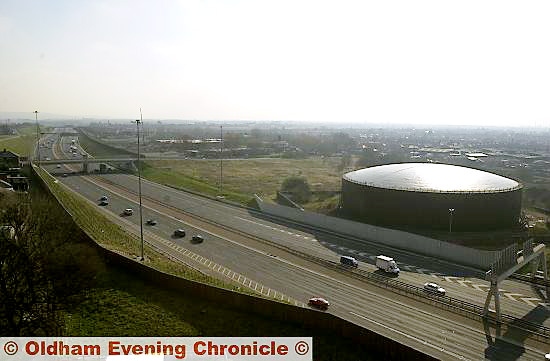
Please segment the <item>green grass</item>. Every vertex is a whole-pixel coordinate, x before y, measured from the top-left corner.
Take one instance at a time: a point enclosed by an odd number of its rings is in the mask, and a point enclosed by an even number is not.
[[[10,136],[9,138],[5,139],[0,138],[0,150],[5,148],[22,156],[27,156],[33,152],[35,142],[36,142],[36,126],[24,126],[17,129],[20,135],[13,137]]]
[[[316,157],[304,159],[283,159],[279,158],[265,159],[229,160],[223,161],[223,188],[222,195],[227,199],[245,205],[251,205],[254,193],[266,198],[274,198],[277,191],[286,177],[293,175],[304,176],[308,181],[312,190],[336,190],[340,189],[342,172],[336,170],[341,161],[339,157],[331,158]],[[167,160],[151,161],[145,160],[142,164],[142,176],[151,181],[212,196],[220,196],[220,160]],[[79,141],[86,151],[96,157],[110,157],[123,155],[123,150],[98,142],[82,134]],[[337,200],[314,199],[312,205],[304,205],[308,209],[327,209],[337,204]]]
[[[88,292],[85,300],[69,310],[66,315],[65,335],[75,337],[93,336],[114,337],[128,336],[139,337],[198,337],[202,336],[215,337],[254,337],[263,336],[298,337],[309,336],[313,337],[313,351],[315,360],[377,360],[372,351],[347,339],[318,328],[312,328],[226,307],[222,302],[211,302],[192,295],[160,288],[153,284],[144,282],[125,272],[108,266],[97,286]]]
[[[87,152],[95,157],[101,158],[104,157],[106,158],[136,156],[136,154],[121,148],[117,148],[107,145],[87,136],[87,135],[82,132],[79,132],[79,143]]]
[[[228,199],[245,204],[251,199],[254,193],[273,199],[283,180],[290,175],[305,176],[313,190],[336,190],[340,188],[341,174],[336,169],[340,158],[281,159],[267,159],[229,160],[223,161],[223,194]],[[211,195],[219,195],[220,169],[220,160],[184,160],[180,161],[168,160],[146,161],[142,176],[152,181],[177,187],[184,188]]]

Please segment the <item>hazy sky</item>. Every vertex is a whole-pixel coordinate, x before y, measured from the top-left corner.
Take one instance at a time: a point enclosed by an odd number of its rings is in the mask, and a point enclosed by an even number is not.
[[[336,1],[264,0],[184,1],[0,0],[0,112],[30,112],[34,110],[80,117],[98,116],[135,119],[143,107],[144,119],[239,119],[345,121],[370,122],[550,126],[550,1],[416,0]]]

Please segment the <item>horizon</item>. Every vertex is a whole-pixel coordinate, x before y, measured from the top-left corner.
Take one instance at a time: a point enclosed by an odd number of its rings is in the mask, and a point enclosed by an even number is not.
[[[433,0],[390,3],[352,1],[336,2],[293,1],[263,2],[244,0],[228,3],[221,1],[169,1],[160,3],[116,1],[75,2],[59,0],[49,2],[8,0],[0,3],[0,41],[3,51],[0,66],[9,70],[0,74],[4,90],[0,96],[0,114],[39,110],[39,114],[71,114],[66,118],[87,119],[138,119],[140,107],[146,119],[173,121],[280,121],[461,126],[550,127],[550,110],[547,105],[550,94],[550,48],[542,46],[550,40],[550,25],[544,16],[550,11],[550,3],[541,0],[520,4],[508,1],[444,3]]]

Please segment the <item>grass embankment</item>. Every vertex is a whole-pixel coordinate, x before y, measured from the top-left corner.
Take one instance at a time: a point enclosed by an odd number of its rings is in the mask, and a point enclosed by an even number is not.
[[[116,148],[98,141],[90,137],[81,131],[80,131],[78,136],[80,145],[90,154],[98,158],[116,158],[127,157],[129,156],[134,157],[138,155],[134,153],[121,148]]]
[[[5,148],[21,156],[27,156],[33,153],[36,140],[36,126],[28,125],[27,126],[23,126],[16,128],[19,134],[15,136],[10,136],[4,137],[5,139],[0,138],[0,150],[3,150]]]
[[[297,175],[305,177],[313,190],[336,190],[340,188],[341,174],[336,170],[340,160],[339,158],[312,158],[308,159],[263,159],[229,160],[223,161],[223,193],[226,198],[246,205],[255,193],[267,198],[273,198],[285,178],[292,175]],[[150,180],[159,183],[192,190],[211,195],[219,195],[220,169],[220,160],[163,160],[161,161],[146,161],[142,176]],[[314,197],[310,203],[305,205],[306,208],[321,209],[327,207],[327,202],[337,203],[338,197],[318,198]]]

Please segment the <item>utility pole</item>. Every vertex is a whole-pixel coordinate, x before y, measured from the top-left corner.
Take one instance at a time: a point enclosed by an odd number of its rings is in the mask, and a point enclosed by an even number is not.
[[[454,208],[449,208],[449,233],[453,232],[452,231],[452,222],[453,214],[455,210]]]
[[[36,135],[37,141],[36,145],[38,161],[38,167],[40,167],[40,138],[39,134],[40,132],[38,123],[37,118],[38,111],[36,110],[33,112],[35,113],[36,129]]]
[[[220,125],[220,191],[219,189],[220,195],[222,195],[223,191],[223,127],[224,126]]]
[[[136,120],[137,131],[138,151],[138,158],[137,162],[138,166],[138,185],[139,203],[140,225],[141,252],[140,253],[140,261],[144,261],[144,247],[143,230],[142,207],[141,183],[141,175],[140,168],[141,170],[140,161],[140,143],[139,128],[139,124],[142,123],[142,118],[141,107],[140,110],[140,119]]]

